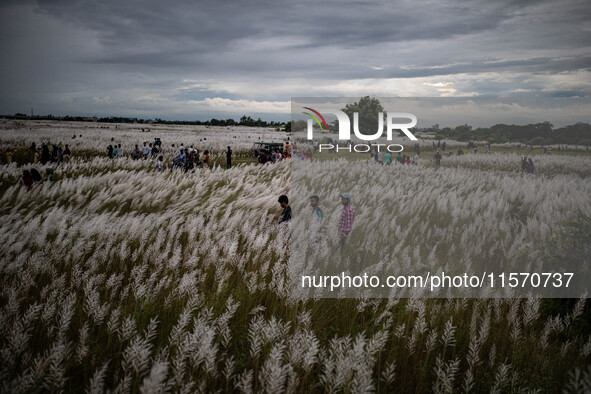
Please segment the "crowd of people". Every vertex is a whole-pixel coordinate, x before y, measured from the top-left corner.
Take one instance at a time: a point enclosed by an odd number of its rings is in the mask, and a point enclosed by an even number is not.
[[[173,157],[169,168],[180,168],[186,171],[193,170],[199,167],[204,168],[212,167],[212,161],[210,151],[204,148],[198,149],[191,145],[187,148],[182,142],[177,148],[173,143],[167,151]],[[143,146],[136,145],[131,154],[131,158],[135,160],[150,160],[157,159],[157,169],[161,171],[165,168],[164,160],[166,152],[158,138],[151,142],[143,142]],[[254,156],[259,164],[268,164],[277,162],[291,157],[292,149],[288,140],[283,149],[254,151]],[[123,156],[123,149],[121,144],[115,144],[113,138],[111,143],[107,148],[107,156],[112,159],[116,159]],[[225,152],[227,169],[231,168],[234,153],[229,145]],[[200,140],[200,145],[206,145],[207,139]]]
[[[136,145],[129,155],[133,160],[155,160],[157,170],[163,171],[166,166],[164,162],[165,157],[172,157],[170,168],[181,168],[186,172],[200,167],[205,168],[211,167],[212,162],[209,150],[204,148],[207,142],[207,137],[199,140],[200,150],[193,145],[186,147],[181,143],[177,148],[173,143],[168,150],[169,156],[165,156],[165,151],[159,138],[155,138],[152,142],[143,142],[143,146]],[[28,149],[31,163],[44,165],[68,163],[71,159],[72,153],[68,145],[32,142]],[[287,139],[284,149],[254,151],[254,156],[259,164],[271,164],[293,157],[304,160],[312,160],[314,151],[318,150],[319,141],[314,140],[310,149],[296,149],[296,142],[292,143]],[[421,149],[420,145],[414,144],[414,156],[404,155],[399,151],[394,158],[391,152],[376,151],[370,153],[370,160],[383,165],[399,164],[408,165],[418,165]],[[24,172],[19,182],[22,186],[28,187],[42,180],[38,170],[34,169]],[[433,142],[433,146],[438,149],[434,156],[435,166],[439,168],[443,157],[449,157],[454,154],[450,151],[446,151],[446,142]],[[125,156],[123,147],[112,138],[106,149],[109,159],[116,159]],[[533,159],[523,156],[521,162],[521,171],[532,175],[535,170]],[[0,158],[0,164],[11,164],[13,160],[13,152],[10,148],[6,148]],[[229,145],[226,151],[226,168],[231,168],[232,164],[233,152]],[[470,141],[467,146],[476,152],[478,148],[474,142]],[[464,151],[460,145],[457,152],[457,156],[464,156]],[[551,147],[543,147],[544,154],[551,154]],[[490,152],[490,143],[485,143],[485,149]],[[526,150],[533,150],[532,145],[527,145]],[[443,156],[440,148],[445,151]],[[75,134],[72,138],[76,138]]]
[[[398,152],[396,157],[393,157],[390,152],[382,152],[376,150],[375,152],[370,154],[369,160],[384,165],[390,165],[393,163],[407,165],[418,165],[419,159],[419,153],[415,151],[415,155],[412,157],[409,155],[402,155],[401,152]]]
[[[199,167],[207,168],[211,166],[211,156],[208,149],[199,150],[192,145],[186,148],[183,142],[177,148],[173,143],[168,150],[168,154],[172,157],[170,165],[171,169],[178,168],[186,171],[193,170]],[[137,143],[129,156],[134,160],[156,160],[156,167],[159,171],[163,171],[165,167],[164,159],[167,152],[163,149],[161,139],[155,139],[151,142],[143,142],[142,148]],[[115,143],[113,138],[111,144],[107,146],[107,156],[111,159],[115,159],[125,156],[121,143]],[[229,145],[226,154],[226,162],[227,168],[231,168],[232,162],[232,151]],[[204,145],[207,140],[205,137],[199,142]]]
[[[72,154],[68,144],[62,145],[63,144],[38,143],[32,142],[27,151],[28,156],[27,160],[35,165],[50,165],[54,164],[59,165],[69,162]],[[19,186],[26,188],[30,188],[34,185],[43,182],[43,177],[37,168],[34,167],[29,170],[24,170],[18,182]],[[3,163],[0,156],[0,164],[11,164],[13,161],[13,151],[8,147],[5,152],[5,157],[6,163]],[[51,180],[53,176],[53,168],[50,167],[45,170],[47,178]]]
[[[282,160],[292,158],[292,147],[288,141],[282,151],[278,149],[264,150],[254,150],[254,156],[259,164],[270,164],[282,161]]]
[[[39,163],[43,165],[50,164],[60,164],[69,162],[72,154],[68,144],[62,145],[63,144],[38,143],[32,142],[28,149],[28,160],[34,164],[38,164]],[[6,148],[4,156],[7,163],[3,163],[0,156],[0,164],[11,164],[13,161],[13,152],[10,148]]]
[[[278,150],[268,151],[263,150],[259,151],[255,151],[254,154],[259,164],[270,164],[274,163],[279,162],[285,159],[291,158],[291,153],[286,151],[282,152]]]

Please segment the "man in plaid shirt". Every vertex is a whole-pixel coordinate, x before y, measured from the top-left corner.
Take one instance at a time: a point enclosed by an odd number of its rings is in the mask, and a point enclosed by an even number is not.
[[[349,193],[345,193],[341,195],[341,200],[343,207],[339,224],[339,234],[340,238],[339,245],[342,251],[343,247],[345,243],[346,239],[351,232],[355,214],[353,207],[350,202],[351,197]]]

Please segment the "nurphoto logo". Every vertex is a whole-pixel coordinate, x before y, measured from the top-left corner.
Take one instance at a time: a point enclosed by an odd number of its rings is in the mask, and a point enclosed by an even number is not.
[[[313,140],[313,120],[320,126],[321,131],[325,129],[328,131],[328,126],[322,113],[330,113],[337,117],[339,128],[339,140],[351,140],[351,129],[350,120],[347,114],[341,110],[333,109],[326,109],[316,110],[309,107],[302,107],[314,113],[304,112],[303,113],[313,118],[307,120],[307,140]],[[417,138],[408,130],[417,124],[417,117],[409,113],[387,113],[386,118],[386,137],[388,141],[392,140],[392,130],[401,130],[410,140],[417,141]],[[353,129],[355,136],[361,140],[368,141],[376,140],[382,137],[384,126],[384,115],[380,111],[378,115],[378,130],[373,134],[364,134],[359,129],[359,112],[353,112]],[[403,123],[394,123],[395,119],[407,119],[411,122]]]

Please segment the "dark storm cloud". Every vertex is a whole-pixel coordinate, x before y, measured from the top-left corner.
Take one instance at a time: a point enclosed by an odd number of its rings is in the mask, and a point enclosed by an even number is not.
[[[11,54],[0,67],[3,95],[0,99],[0,112],[11,112],[34,105],[49,112],[108,113],[115,111],[144,111],[141,115],[194,117],[203,99],[219,97],[224,99],[287,102],[291,96],[311,94],[334,95],[430,95],[437,94],[504,95],[533,93],[548,95],[590,95],[591,39],[591,7],[587,1],[551,2],[476,1],[472,2],[448,1],[414,2],[338,1],[320,2],[234,1],[228,2],[200,1],[41,1],[3,3],[0,7],[0,51]]]

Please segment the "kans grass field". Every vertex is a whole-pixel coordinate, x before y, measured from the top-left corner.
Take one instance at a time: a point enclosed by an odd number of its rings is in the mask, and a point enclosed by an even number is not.
[[[269,129],[152,125],[150,133],[142,133],[140,125],[112,125],[92,123],[4,122],[0,123],[0,147],[13,149],[15,164],[0,166],[0,391],[13,393],[46,391],[83,392],[415,392],[583,392],[591,390],[591,311],[587,299],[498,298],[494,299],[354,299],[303,299],[294,295],[290,283],[290,231],[271,220],[280,210],[276,196],[291,193],[290,161],[262,166],[253,164],[251,144],[259,140],[283,142],[287,134]],[[363,171],[379,179],[396,178],[396,189],[383,200],[396,199],[405,211],[392,207],[391,225],[400,262],[434,260],[438,265],[457,258],[489,258],[492,262],[525,259],[526,266],[540,259],[588,264],[591,229],[591,155],[584,152],[547,155],[535,152],[536,174],[520,173],[520,152],[497,146],[493,151],[443,159],[442,167],[436,170],[429,150],[417,166],[382,166],[367,161],[305,162],[300,168],[327,174],[321,204],[329,213],[338,210],[339,180],[329,176],[331,166],[348,166],[364,187]],[[130,160],[133,146],[160,136],[166,151],[171,143],[211,150],[215,167],[193,173],[156,169],[155,161]],[[67,165],[34,165],[27,149],[31,142],[70,144],[73,158]],[[26,190],[17,184],[22,171],[35,166],[44,176],[47,166],[54,170],[53,178]],[[112,139],[123,146],[125,157],[110,161],[105,152]],[[226,171],[224,150],[232,145],[235,167]],[[359,215],[354,226],[360,231],[369,226],[369,216]],[[305,201],[292,201],[294,211],[308,209]],[[381,203],[378,199],[365,205],[365,213]]]

